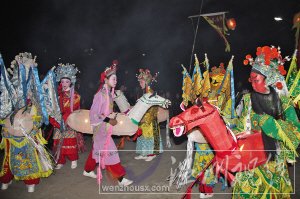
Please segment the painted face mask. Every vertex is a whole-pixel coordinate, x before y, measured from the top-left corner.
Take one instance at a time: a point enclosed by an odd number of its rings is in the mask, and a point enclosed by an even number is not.
[[[270,87],[275,87],[279,90],[283,89],[282,82],[286,81],[285,80],[284,76],[287,72],[284,68],[285,61],[291,60],[286,55],[285,59],[281,54],[280,47],[277,48],[273,46],[269,47],[270,46],[265,46],[261,47],[257,47],[256,56],[254,59],[250,54],[246,55],[246,59],[244,61],[244,65],[248,65],[252,66],[252,72],[260,74],[256,79],[254,74],[250,78],[254,79],[253,80],[252,85],[254,89],[258,92],[268,91]],[[263,84],[261,75],[265,78],[265,82],[266,86]]]
[[[71,86],[71,81],[70,80],[66,78],[62,78],[61,80],[62,90],[65,91],[69,91]]]
[[[263,75],[253,72],[251,72],[249,80],[251,83],[254,90],[255,91],[261,93],[267,93],[268,91],[268,89],[265,78]]]

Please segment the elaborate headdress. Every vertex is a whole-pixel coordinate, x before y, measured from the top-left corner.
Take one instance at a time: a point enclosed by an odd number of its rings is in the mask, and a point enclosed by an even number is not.
[[[10,69],[9,67],[7,71],[12,75],[11,82],[15,85],[15,87],[20,78],[19,79],[19,74],[20,68],[19,70],[20,65],[23,65],[26,73],[25,79],[27,80],[30,67],[37,67],[36,58],[36,56],[33,57],[31,53],[25,52],[23,53],[19,53],[19,54],[15,56],[15,58],[11,63]],[[22,67],[21,71],[23,69]]]
[[[224,68],[224,63],[220,63],[220,66],[218,67],[215,66],[211,68],[211,72],[209,74],[210,78],[212,79],[211,84],[214,86],[219,86],[223,80],[226,73],[226,70]]]
[[[112,75],[112,74],[116,74],[118,64],[118,60],[113,60],[112,65],[110,67],[106,67],[104,71],[101,73],[100,78],[100,83],[102,84],[104,83],[104,79]]]
[[[70,79],[73,85],[75,84],[76,80],[76,75],[79,71],[75,65],[76,64],[68,64],[70,63],[64,64],[60,63],[56,69],[55,71],[56,75],[56,81],[59,82],[62,78],[66,78]]]
[[[5,89],[9,89],[11,94],[14,93],[13,97],[12,98],[13,103],[16,108],[21,107],[26,105],[27,95],[28,94],[27,85],[29,77],[29,71],[33,72],[31,71],[34,67],[36,71],[37,69],[36,56],[33,57],[31,53],[26,52],[22,53],[19,53],[11,63],[11,67],[7,69],[8,73],[12,76],[8,76],[4,79],[11,82],[13,87],[8,86],[8,83],[2,86],[8,87]],[[4,62],[3,65],[4,67]]]
[[[60,123],[61,119],[61,114],[59,108],[59,104],[57,100],[57,94],[55,90],[55,80],[52,68],[49,72],[48,72],[44,80],[41,83],[38,73],[38,69],[37,64],[35,61],[37,56],[33,57],[28,51],[23,53],[19,53],[11,63],[11,67],[6,70],[3,60],[0,53],[0,65],[1,69],[0,78],[0,119],[5,118],[13,112],[18,110],[28,104],[28,98],[35,105],[38,115],[42,115],[42,121],[46,124],[48,124],[49,115],[53,118]],[[8,73],[8,72],[12,74],[12,78]]]
[[[148,86],[153,82],[157,82],[157,80],[156,80],[159,73],[160,72],[155,73],[154,77],[153,75],[152,77],[151,73],[149,69],[139,69],[139,74],[136,75],[136,76],[138,79],[138,81],[143,80],[145,81]]]
[[[25,66],[26,68],[30,68],[32,66],[36,67],[37,65],[36,60],[36,56],[32,57],[32,54],[27,52],[23,52],[25,53],[19,53],[19,54],[15,56],[15,58],[11,63],[11,68],[13,68],[21,64]]]
[[[285,81],[283,76],[287,73],[286,72],[283,65],[284,65],[285,60],[286,61],[290,59],[288,57],[282,58],[281,54],[280,47],[276,48],[274,46],[268,47],[270,46],[265,46],[261,47],[257,48],[256,56],[257,56],[254,60],[250,54],[247,55],[245,60],[244,61],[244,65],[250,64],[252,67],[252,71],[255,71],[260,73],[266,77],[266,83],[269,87],[270,86],[272,85],[277,87],[278,89],[282,88],[281,82]]]

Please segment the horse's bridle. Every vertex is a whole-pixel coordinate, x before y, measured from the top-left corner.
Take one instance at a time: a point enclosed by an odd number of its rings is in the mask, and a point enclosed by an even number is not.
[[[189,124],[198,120],[206,117],[214,113],[215,110],[213,109],[212,111],[205,115],[201,116],[199,116],[191,120],[188,120],[188,121],[183,118],[182,116],[178,115],[177,117],[182,121],[185,128],[185,132],[187,129],[188,124]]]

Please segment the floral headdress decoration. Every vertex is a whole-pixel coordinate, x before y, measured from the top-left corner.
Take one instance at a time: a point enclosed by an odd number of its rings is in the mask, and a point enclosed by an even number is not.
[[[79,71],[75,65],[76,64],[68,64],[70,63],[64,64],[60,63],[56,69],[55,71],[56,75],[56,81],[59,82],[62,78],[66,78],[70,79],[72,84],[74,85],[76,81],[76,75]]]
[[[155,73],[154,77],[153,75],[152,77],[151,73],[149,69],[139,69],[139,74],[136,75],[136,76],[138,79],[138,81],[144,80],[148,86],[151,85],[152,82],[157,82],[157,79],[159,72]]]
[[[257,58],[256,56],[255,60],[250,54],[246,55],[246,59],[244,61],[244,65],[248,65],[249,63],[252,67],[252,70],[258,71],[259,72],[266,77],[266,84],[269,86],[275,86],[279,89],[282,89],[282,83],[280,82],[284,81],[284,75],[286,75],[286,70],[284,69],[284,65],[285,61],[289,61],[290,60],[288,56],[287,56],[283,59],[281,55],[280,47],[277,48],[273,46],[269,47],[270,46],[264,46],[262,47],[258,47],[256,53]]]
[[[106,67],[106,69],[101,73],[100,78],[100,83],[103,84],[105,79],[106,78],[112,75],[112,74],[116,74],[118,64],[119,64],[118,60],[113,60],[112,65],[110,67]]]

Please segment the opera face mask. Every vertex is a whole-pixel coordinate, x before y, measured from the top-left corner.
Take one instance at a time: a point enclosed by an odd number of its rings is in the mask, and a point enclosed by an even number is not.
[[[265,76],[261,75],[263,74],[254,73],[256,72],[251,72],[249,80],[250,81],[254,91],[256,91],[256,92],[265,94],[269,92],[269,91],[268,87],[266,83]]]

